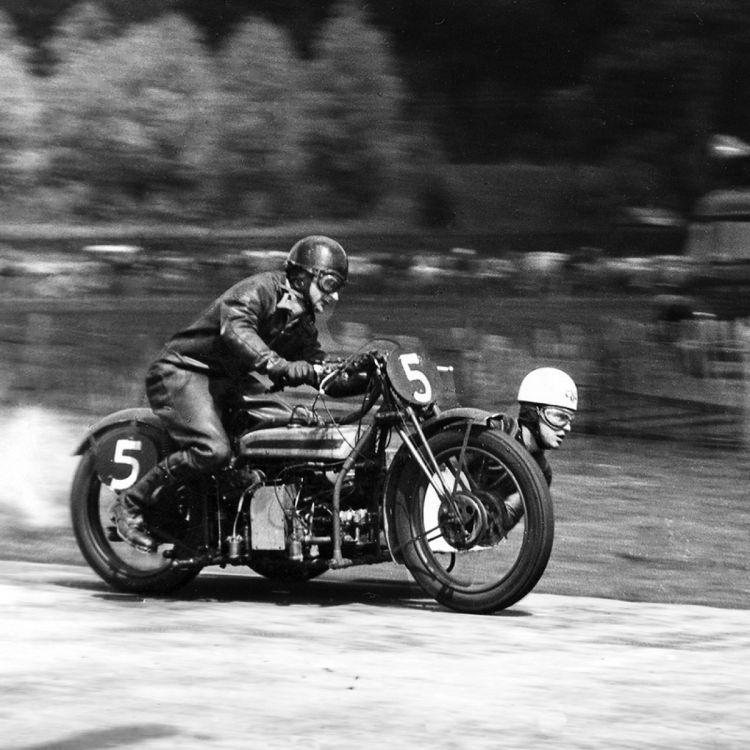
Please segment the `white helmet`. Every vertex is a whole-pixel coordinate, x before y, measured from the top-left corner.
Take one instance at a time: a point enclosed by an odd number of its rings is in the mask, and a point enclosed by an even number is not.
[[[561,370],[550,367],[542,367],[529,372],[524,378],[519,388],[518,401],[527,403],[540,404],[559,407],[576,411],[578,402],[577,387],[571,377]]]

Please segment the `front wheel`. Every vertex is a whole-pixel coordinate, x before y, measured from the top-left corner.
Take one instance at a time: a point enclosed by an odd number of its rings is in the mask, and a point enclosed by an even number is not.
[[[447,607],[467,613],[489,613],[511,606],[532,590],[545,570],[551,552],[554,533],[553,506],[548,486],[540,469],[525,449],[500,432],[474,430],[467,436],[461,429],[438,433],[428,441],[435,460],[434,466],[424,449],[425,467],[412,460],[403,469],[395,496],[394,521],[397,540],[405,564],[424,591]],[[507,502],[509,498],[521,510],[520,519],[512,529],[508,528]]]
[[[80,550],[91,568],[109,585],[122,592],[160,594],[169,593],[186,584],[198,574],[200,567],[188,569],[178,568],[164,553],[174,552],[188,558],[201,538],[196,501],[190,488],[180,488],[168,494],[146,518],[149,527],[163,542],[155,553],[140,552],[118,537],[111,520],[109,510],[116,498],[115,493],[103,484],[96,471],[96,455],[90,446],[81,457],[73,482],[71,493],[71,509],[73,530]]]

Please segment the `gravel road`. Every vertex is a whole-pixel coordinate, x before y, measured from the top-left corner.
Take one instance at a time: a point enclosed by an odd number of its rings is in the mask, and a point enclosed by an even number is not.
[[[746,748],[750,739],[750,610],[623,602],[614,600],[531,594],[512,609],[490,617],[455,614],[424,598],[404,574],[387,566],[336,572],[292,590],[237,571],[202,575],[177,598],[148,599],[111,592],[86,567],[4,562],[0,566],[0,631],[0,747],[6,750],[92,750],[129,747],[150,750],[237,748],[384,748],[493,748],[681,748]]]

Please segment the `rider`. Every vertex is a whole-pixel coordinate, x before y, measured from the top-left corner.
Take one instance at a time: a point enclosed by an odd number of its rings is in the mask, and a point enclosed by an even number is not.
[[[147,372],[146,393],[152,409],[160,418],[179,449],[157,464],[117,498],[110,511],[118,533],[127,542],[144,552],[154,551],[158,544],[145,528],[142,510],[158,501],[159,489],[183,482],[191,476],[220,468],[231,459],[231,446],[221,420],[224,400],[233,385],[253,371],[268,376],[274,383],[292,386],[307,384],[317,387],[321,363],[326,356],[319,342],[314,316],[337,300],[339,291],[348,279],[348,258],[342,246],[331,238],[314,234],[297,241],[288,253],[284,270],[258,273],[239,282],[219,296],[194,322],[171,338]]]
[[[543,367],[532,370],[523,378],[518,391],[519,413],[517,419],[504,414],[494,415],[492,424],[525,446],[540,467],[548,484],[551,485],[552,471],[546,458],[546,451],[559,448],[566,435],[570,430],[577,409],[578,397],[576,384],[568,374],[559,369],[551,367]],[[523,516],[523,503],[516,493],[506,499],[503,526],[506,532],[513,528]]]

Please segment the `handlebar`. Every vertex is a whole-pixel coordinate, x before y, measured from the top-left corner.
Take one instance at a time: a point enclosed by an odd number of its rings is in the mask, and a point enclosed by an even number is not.
[[[368,376],[374,371],[378,358],[382,355],[374,350],[342,360],[329,361],[316,365],[316,369],[321,366],[321,378],[318,389],[320,395],[326,395],[326,389],[334,380],[342,378],[347,379],[357,375]]]
[[[368,376],[374,371],[378,358],[382,356],[376,349],[361,354],[345,358],[327,360],[313,365],[318,375],[319,381],[318,389],[319,395],[326,395],[326,388],[334,381],[338,379],[346,380],[356,375]],[[274,382],[267,390],[267,393],[276,393],[282,391],[289,384],[282,378]]]

